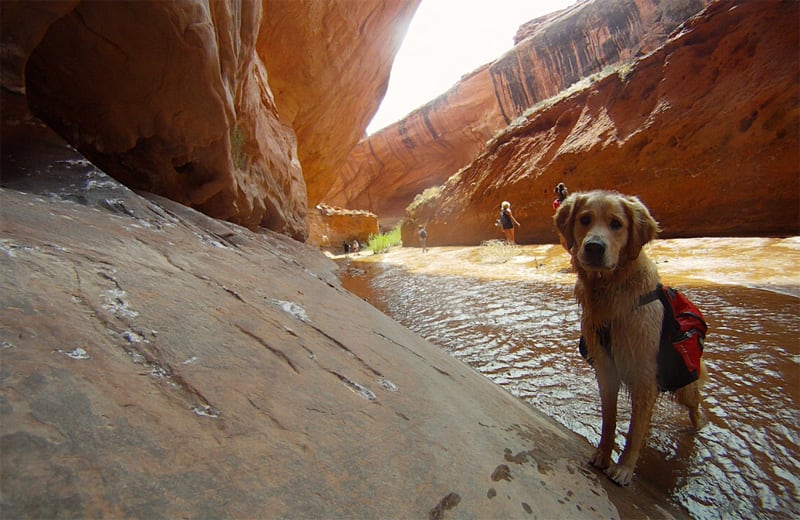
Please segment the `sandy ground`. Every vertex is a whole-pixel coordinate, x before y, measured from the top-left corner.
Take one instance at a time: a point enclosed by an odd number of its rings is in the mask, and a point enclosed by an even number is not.
[[[800,236],[785,238],[700,238],[657,240],[645,247],[645,251],[658,265],[663,280],[667,285],[682,286],[701,286],[709,283],[740,285],[768,290],[800,297]],[[572,284],[575,276],[570,272],[569,255],[560,245],[521,245],[523,246],[431,247],[425,254],[417,247],[398,247],[378,256],[366,251],[349,255],[350,261],[365,262],[383,262],[401,266],[412,271],[430,274],[452,274],[490,279],[540,279],[544,282]],[[336,260],[344,259],[343,255],[329,255]]]

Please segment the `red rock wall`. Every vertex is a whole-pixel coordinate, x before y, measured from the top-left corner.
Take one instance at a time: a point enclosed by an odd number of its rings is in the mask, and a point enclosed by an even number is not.
[[[587,0],[561,12],[527,25],[518,35],[521,40],[514,49],[494,62],[471,73],[446,93],[410,114],[401,121],[361,141],[353,150],[342,168],[330,174],[334,181],[324,200],[345,207],[370,209],[388,222],[402,217],[409,202],[424,189],[441,183],[476,157],[490,138],[538,101],[551,97],[582,78],[602,70],[606,66],[653,50],[663,43],[672,30],[707,4],[706,0]]]
[[[332,180],[319,174],[336,169],[363,134],[385,91],[391,63],[419,0],[308,1],[304,0],[139,2],[94,2],[73,0],[58,2],[1,2],[2,87],[27,97],[31,111],[104,171],[131,187],[157,193],[215,216],[253,228],[262,226],[302,239],[306,236],[307,198],[315,205]]]
[[[259,2],[236,3],[188,1],[184,2],[80,2],[37,25],[41,37],[25,60],[25,88],[32,111],[98,166],[130,186],[164,195],[218,217],[253,227],[263,225],[302,239],[305,235],[305,187],[296,153],[295,137],[291,128],[280,122],[266,79],[266,72],[254,49],[262,13]],[[40,2],[25,2],[3,12],[3,44],[6,49],[15,32],[14,20],[38,15]]]
[[[356,239],[363,245],[366,244],[371,236],[378,234],[379,230],[377,215],[366,211],[349,210],[321,205],[317,205],[314,209],[309,209],[308,216],[309,236],[307,242],[311,245],[335,249],[341,253],[343,241],[351,243]]]
[[[293,127],[298,137],[298,153],[307,187],[309,206],[316,206],[335,180],[330,173],[338,170],[352,148],[363,137],[367,126],[377,110],[386,91],[393,60],[420,0],[291,0],[263,0],[265,17],[258,39],[258,52],[269,70],[270,82],[282,119]]]
[[[520,243],[557,241],[552,219],[553,186],[563,180],[572,191],[600,188],[614,189],[641,197],[663,227],[662,237],[793,234],[799,233],[800,159],[800,67],[799,2],[761,1],[719,1],[689,23],[680,35],[635,65],[522,120],[492,141],[475,161],[447,182],[439,197],[417,208],[403,229],[403,238],[411,237],[417,222],[427,223],[430,245],[473,244],[500,236],[493,224],[501,200],[510,200],[522,226],[516,233]]]

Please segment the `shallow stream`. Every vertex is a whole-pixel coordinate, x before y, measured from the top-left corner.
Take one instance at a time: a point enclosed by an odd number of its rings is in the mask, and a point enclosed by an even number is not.
[[[722,250],[711,248],[693,259],[696,276],[672,280],[663,273],[682,269],[687,261],[680,246],[667,241],[650,253],[659,264],[665,283],[678,286],[703,310],[710,327],[704,357],[711,377],[704,390],[705,412],[711,422],[697,434],[692,432],[687,413],[666,398],[658,401],[648,442],[638,465],[636,474],[662,489],[695,518],[796,518],[800,513],[800,287],[796,276],[800,241],[755,243],[744,240],[741,247],[728,242]],[[600,434],[600,411],[593,371],[578,354],[579,310],[572,296],[572,279],[563,250],[541,246],[518,249],[515,256],[494,262],[481,257],[481,248],[433,249],[427,255],[407,248],[381,261],[349,261],[343,264],[342,275],[344,285],[396,320],[475,368],[493,381],[596,445]],[[623,446],[629,415],[628,401],[622,396],[617,444]],[[795,258],[782,258],[783,266],[769,260],[778,245]],[[757,274],[756,261],[769,262],[767,274],[746,276],[744,269]]]

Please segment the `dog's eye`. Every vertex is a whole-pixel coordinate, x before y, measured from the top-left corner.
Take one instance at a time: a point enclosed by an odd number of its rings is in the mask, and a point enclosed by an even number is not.
[[[588,215],[584,215],[579,218],[580,225],[587,226],[591,223],[591,217]]]
[[[623,226],[622,222],[618,219],[615,218],[611,220],[610,225],[611,229],[616,230],[617,230],[623,227]]]

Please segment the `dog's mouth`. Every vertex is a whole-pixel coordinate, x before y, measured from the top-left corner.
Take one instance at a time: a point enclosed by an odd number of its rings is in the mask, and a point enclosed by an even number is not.
[[[578,260],[582,269],[589,272],[609,272],[614,270],[617,266],[616,264],[612,264],[608,265],[603,262],[592,261],[584,259],[579,256]]]

